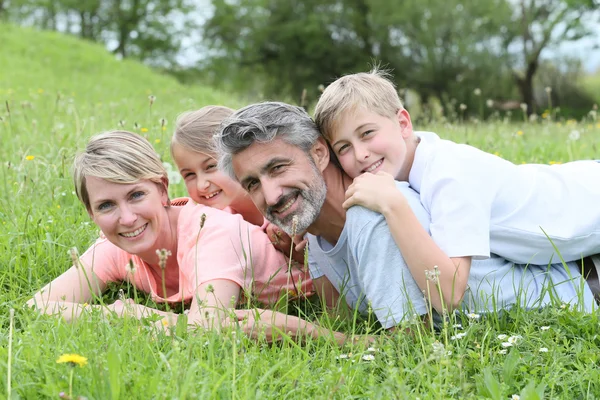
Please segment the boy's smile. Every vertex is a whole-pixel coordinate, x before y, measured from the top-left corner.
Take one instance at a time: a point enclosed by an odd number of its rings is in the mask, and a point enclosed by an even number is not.
[[[389,118],[367,110],[363,106],[345,111],[333,130],[331,145],[343,168],[348,175],[353,178],[365,172],[374,173],[381,171],[389,173],[399,180],[407,180],[414,154],[414,147],[408,144],[414,137],[411,121],[407,111],[403,109],[398,112],[395,118]]]

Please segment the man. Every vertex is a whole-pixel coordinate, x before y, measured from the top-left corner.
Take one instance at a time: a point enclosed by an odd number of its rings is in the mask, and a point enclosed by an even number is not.
[[[342,293],[349,306],[365,314],[371,309],[385,329],[391,329],[407,318],[428,313],[430,303],[440,312],[461,306],[473,311],[493,311],[516,304],[526,307],[542,306],[557,298],[565,302],[576,302],[582,278],[575,263],[569,264],[569,272],[562,265],[515,267],[505,260],[494,256],[486,260],[474,261],[464,296],[445,305],[435,285],[436,279],[454,279],[454,276],[440,275],[434,266],[423,266],[419,269],[409,269],[393,239],[383,216],[359,206],[350,207],[346,212],[342,206],[346,191],[353,181],[330,159],[329,149],[312,120],[303,109],[283,103],[271,102],[251,105],[241,109],[223,123],[215,139],[220,155],[219,166],[240,182],[265,217],[291,235],[309,232],[309,263],[315,286],[328,305],[333,305]],[[403,192],[420,223],[428,232],[429,216],[420,203],[418,195],[404,183],[397,182],[397,188]],[[584,285],[582,309],[591,310],[594,299],[588,287]]]

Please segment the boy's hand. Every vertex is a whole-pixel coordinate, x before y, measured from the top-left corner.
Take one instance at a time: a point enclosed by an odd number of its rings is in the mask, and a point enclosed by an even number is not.
[[[354,205],[360,205],[378,213],[385,214],[389,209],[391,204],[406,201],[401,192],[397,189],[393,176],[385,172],[381,171],[376,174],[365,173],[355,178],[353,182],[346,191],[346,199],[343,204],[345,210]]]

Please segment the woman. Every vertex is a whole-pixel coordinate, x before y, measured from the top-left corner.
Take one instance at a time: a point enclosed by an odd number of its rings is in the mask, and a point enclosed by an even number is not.
[[[98,307],[107,312],[116,311],[119,315],[128,314],[140,317],[151,314],[172,315],[142,306],[119,301],[108,307],[100,305],[87,306],[88,302],[105,290],[109,281],[130,281],[136,289],[148,293],[155,302],[189,303],[188,323],[207,326],[224,321],[226,309],[231,309],[243,299],[253,298],[266,305],[271,305],[286,293],[309,293],[313,286],[306,270],[299,268],[291,268],[282,253],[276,251],[261,228],[247,222],[240,216],[195,203],[186,198],[170,201],[168,194],[168,177],[160,159],[150,143],[139,135],[124,131],[114,131],[100,134],[92,138],[84,151],[76,157],[74,164],[74,181],[77,195],[92,219],[104,234],[79,258],[75,257],[73,266],[35,294],[27,303],[45,313],[58,313],[68,320],[76,318],[88,307]]]

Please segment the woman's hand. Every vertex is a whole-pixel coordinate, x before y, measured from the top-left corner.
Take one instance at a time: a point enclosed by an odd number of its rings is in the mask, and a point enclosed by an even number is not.
[[[407,202],[402,193],[397,189],[393,175],[381,171],[376,174],[365,173],[355,178],[353,182],[347,189],[345,199],[343,206],[346,209],[354,205],[359,205],[367,208],[371,210],[385,215],[390,209],[392,204],[396,204],[399,202]]]

